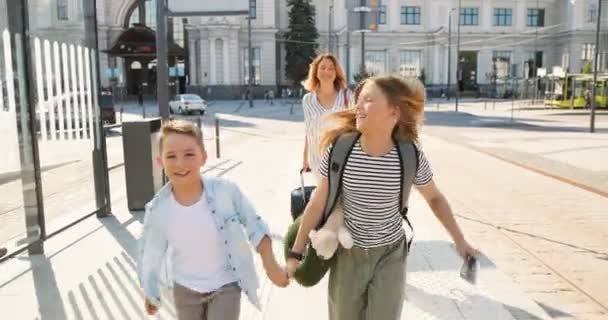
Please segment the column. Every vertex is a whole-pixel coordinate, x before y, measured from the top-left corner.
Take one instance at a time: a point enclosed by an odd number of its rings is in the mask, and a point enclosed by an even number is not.
[[[209,49],[210,63],[209,80],[209,84],[212,85],[216,84],[216,67],[215,46],[215,42],[216,38],[211,38],[210,36],[209,41]]]

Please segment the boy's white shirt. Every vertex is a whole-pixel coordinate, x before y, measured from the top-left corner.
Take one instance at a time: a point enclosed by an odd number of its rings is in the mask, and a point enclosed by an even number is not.
[[[178,203],[172,194],[169,206],[170,216],[168,230],[168,239],[173,248],[172,253],[174,276],[175,282],[192,290],[203,293],[212,292],[229,283],[235,282],[236,278],[232,274],[228,260],[224,253],[224,248],[219,231],[216,227],[207,203],[203,197],[192,206],[184,206]]]
[[[203,196],[208,205],[224,246],[229,265],[238,284],[251,303],[259,309],[260,305],[257,292],[259,285],[250,247],[257,248],[263,237],[270,234],[268,227],[258,214],[251,203],[236,184],[221,178],[209,177],[201,175],[204,187]],[[147,299],[156,306],[160,306],[160,295],[161,287],[172,287],[174,282],[173,257],[173,248],[169,245],[167,229],[170,210],[171,184],[167,183],[146,206],[146,211],[143,234],[139,241],[139,253],[137,269],[140,284]],[[247,244],[248,239],[251,246]]]

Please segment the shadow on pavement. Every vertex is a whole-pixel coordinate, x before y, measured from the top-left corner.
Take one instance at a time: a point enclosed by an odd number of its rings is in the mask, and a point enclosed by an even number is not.
[[[426,120],[425,125],[430,126],[462,127],[493,128],[508,129],[521,131],[542,132],[588,132],[589,128],[583,125],[572,126],[554,125],[540,125],[527,123],[524,121],[536,122],[554,122],[550,120],[527,119],[515,117],[513,121],[508,117],[484,116],[479,116],[464,112],[427,111],[425,114]],[[596,132],[600,133],[608,132],[608,128],[596,128]]]
[[[456,289],[451,291],[447,296],[440,294],[435,294],[424,290],[413,285],[407,284],[406,289],[407,296],[406,301],[423,311],[426,314],[434,315],[433,319],[441,319],[460,318],[461,315],[464,319],[487,319],[488,315],[494,312],[496,319],[505,319],[502,317],[498,317],[502,308],[506,309],[515,319],[545,320],[527,311],[478,294],[469,294]],[[458,311],[459,317],[450,317],[450,311]],[[474,308],[473,305],[481,305],[485,308]],[[485,314],[478,314],[481,310]],[[461,302],[455,304],[455,300]]]
[[[41,317],[40,320],[49,319],[67,319],[66,311],[62,302],[61,294],[58,288],[53,267],[49,260],[51,258],[41,255],[34,255],[29,257],[35,289],[36,298],[38,303],[39,313]]]

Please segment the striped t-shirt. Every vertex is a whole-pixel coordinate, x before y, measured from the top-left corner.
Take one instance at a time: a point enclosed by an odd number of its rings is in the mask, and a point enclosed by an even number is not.
[[[398,151],[396,146],[385,155],[376,157],[368,155],[362,148],[359,139],[355,144],[344,168],[342,179],[342,193],[343,207],[346,227],[351,232],[355,246],[362,248],[372,248],[392,244],[400,240],[406,235],[402,227],[402,218],[399,211],[401,182],[401,169]],[[419,149],[418,156],[418,166],[413,183],[417,186],[424,186],[432,180],[433,175],[429,164],[423,152]],[[320,167],[320,175],[328,177],[328,166],[330,147],[326,152]]]
[[[340,111],[346,108],[344,89],[343,89],[338,92],[338,94],[331,108],[325,108],[319,101],[316,93],[310,92],[305,95],[302,100],[306,134],[306,140],[308,144],[308,158],[309,164],[313,173],[319,172],[319,163],[320,165],[322,155],[319,149],[322,136],[322,121],[325,116],[334,112]],[[351,92],[347,91],[348,100],[351,101]]]

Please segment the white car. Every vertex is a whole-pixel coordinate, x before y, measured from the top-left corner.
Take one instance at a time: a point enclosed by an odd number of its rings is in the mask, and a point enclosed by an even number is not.
[[[170,113],[185,114],[191,114],[195,112],[199,113],[200,115],[204,115],[206,111],[207,107],[207,102],[199,96],[194,94],[179,94],[172,98],[169,104],[169,109]]]

